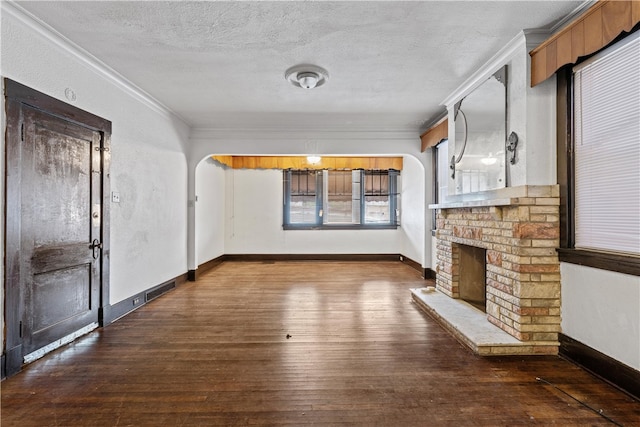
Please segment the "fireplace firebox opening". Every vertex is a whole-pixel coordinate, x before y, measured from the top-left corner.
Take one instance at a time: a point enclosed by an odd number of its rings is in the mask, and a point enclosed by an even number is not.
[[[480,310],[486,313],[486,249],[467,245],[459,245],[459,297]]]

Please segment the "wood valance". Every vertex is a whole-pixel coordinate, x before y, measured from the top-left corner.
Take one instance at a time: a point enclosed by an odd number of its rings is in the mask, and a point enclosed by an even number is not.
[[[428,148],[436,145],[444,139],[448,138],[448,120],[446,116],[439,121],[421,135],[421,152],[423,152]]]
[[[213,159],[225,165],[234,169],[342,169],[368,169],[386,170],[391,169],[402,170],[403,164],[403,157],[322,157],[318,163],[314,164],[310,163],[306,156],[212,156]]]
[[[531,52],[531,87],[535,86],[548,78],[564,65],[575,63],[580,57],[594,53],[606,46],[623,32],[630,32],[640,20],[640,0],[627,1],[617,0],[602,0],[595,4],[579,17],[560,31],[552,36]]]

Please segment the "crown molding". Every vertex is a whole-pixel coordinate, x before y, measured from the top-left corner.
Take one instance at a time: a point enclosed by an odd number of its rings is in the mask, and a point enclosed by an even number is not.
[[[482,84],[488,78],[502,67],[524,47],[526,43],[526,37],[524,31],[521,31],[501,49],[495,54],[468,78],[450,95],[439,104],[449,108],[462,99]]]
[[[189,122],[170,109],[143,89],[133,83],[124,76],[90,53],[60,33],[52,27],[11,0],[1,0],[0,5],[0,11],[38,34],[75,59],[82,65],[110,83],[118,87],[130,96],[156,112],[168,118],[177,119],[189,127],[191,126]]]
[[[522,31],[524,32],[526,43],[526,48],[527,52],[530,52],[541,44],[546,40],[552,35],[551,31],[543,29],[527,29]]]
[[[446,108],[443,112],[436,116],[436,119],[430,120],[427,124],[426,126],[422,126],[420,132],[421,137],[423,135],[430,130],[441,123],[446,119],[448,118],[448,111]]]
[[[597,0],[587,0],[582,3],[567,15],[550,28],[549,33],[554,34],[562,30],[565,26],[569,24],[575,19],[581,15],[599,1]]]

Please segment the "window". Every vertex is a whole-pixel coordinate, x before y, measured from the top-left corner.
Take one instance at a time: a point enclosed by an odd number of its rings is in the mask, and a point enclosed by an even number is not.
[[[360,179],[361,171],[326,170],[322,172],[323,178],[323,185],[326,190],[323,195],[324,219],[325,224],[360,224]]]
[[[318,195],[316,188],[322,188],[317,182],[319,172],[310,170],[297,170],[295,171],[290,171],[289,178],[290,188],[289,192],[290,196],[289,201],[289,218],[288,222],[292,224],[315,224],[318,213],[316,199]]]
[[[285,229],[336,228],[396,228],[399,224],[398,195],[398,178],[400,174],[397,170],[290,170],[283,171],[284,195],[283,225]]]
[[[388,224],[390,221],[390,214],[391,210],[390,201],[390,195],[396,192],[390,188],[389,175],[388,171],[364,171],[365,184],[364,193],[364,206],[365,210],[364,215],[365,223],[372,224]]]
[[[566,190],[561,193],[561,211],[566,212],[562,222],[563,228],[560,253],[560,260],[632,274],[640,275],[640,177],[640,72],[640,33],[639,31],[578,65],[570,72],[565,71],[570,84],[559,83],[559,94],[567,99],[570,106],[567,110],[568,134],[565,153],[559,149],[559,181]]]
[[[636,37],[632,41],[624,42],[620,47],[614,46],[612,51],[606,51],[581,64],[574,69],[575,197],[575,248],[611,251],[640,255],[640,46],[640,38]]]

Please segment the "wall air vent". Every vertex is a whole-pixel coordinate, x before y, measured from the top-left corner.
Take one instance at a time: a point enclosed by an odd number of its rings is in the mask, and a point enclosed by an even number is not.
[[[175,280],[167,282],[147,291],[145,294],[145,302],[148,302],[154,299],[175,288],[176,284]]]

